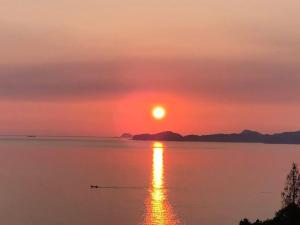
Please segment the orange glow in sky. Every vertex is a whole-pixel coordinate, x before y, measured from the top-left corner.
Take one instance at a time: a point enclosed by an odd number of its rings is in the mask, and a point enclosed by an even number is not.
[[[45,1],[28,0],[25,5],[18,0],[2,0],[0,10],[0,56],[1,60],[0,69],[0,134],[26,135],[30,134],[50,136],[118,136],[125,132],[134,134],[159,132],[169,130],[185,135],[192,134],[233,133],[248,129],[266,133],[299,130],[300,118],[300,74],[300,49],[293,46],[300,40],[299,15],[300,1],[272,1],[272,8],[269,1],[253,0],[243,2],[243,7],[236,7],[242,2],[237,0],[203,1],[180,1],[168,0],[162,1],[114,0],[98,1],[94,0],[78,1],[61,0]]]

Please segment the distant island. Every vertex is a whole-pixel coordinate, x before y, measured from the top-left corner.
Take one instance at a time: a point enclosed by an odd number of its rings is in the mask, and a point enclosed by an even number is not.
[[[124,138],[129,139],[133,137],[132,134],[128,133],[123,133],[120,137],[120,138]]]
[[[166,131],[154,134],[144,134],[134,135],[131,140],[137,140],[144,141],[148,140],[159,141],[172,141],[195,142],[226,142],[257,143],[280,144],[300,144],[300,131],[290,132],[277,133],[273,134],[262,134],[258,132],[249,130],[245,130],[240,133],[224,134],[197,135],[188,135],[184,136],[180,134],[169,131]]]

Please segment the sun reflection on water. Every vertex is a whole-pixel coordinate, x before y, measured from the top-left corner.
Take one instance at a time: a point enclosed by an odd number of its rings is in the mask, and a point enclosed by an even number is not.
[[[165,187],[164,178],[164,148],[163,144],[159,142],[154,142],[152,149],[153,153],[152,158],[152,183],[150,191],[150,195],[146,201],[146,215],[143,225],[179,225],[180,223],[174,214],[170,205],[167,199],[167,192]]]

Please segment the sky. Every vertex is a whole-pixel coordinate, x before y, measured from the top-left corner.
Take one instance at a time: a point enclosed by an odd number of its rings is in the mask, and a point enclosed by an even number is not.
[[[244,129],[251,129],[266,133],[296,130],[300,130],[300,30],[299,1],[254,0],[250,1],[226,0],[145,1],[129,0],[54,0],[50,1],[18,0],[1,0],[0,13],[0,134],[72,135],[115,136],[124,132],[139,133],[170,130],[186,134],[203,134],[219,132],[238,132]],[[151,116],[151,108],[159,103],[167,108],[167,117],[161,121],[155,121]]]

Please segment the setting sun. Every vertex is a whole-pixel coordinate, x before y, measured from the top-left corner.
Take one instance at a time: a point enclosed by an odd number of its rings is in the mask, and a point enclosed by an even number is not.
[[[164,107],[160,106],[155,106],[157,107],[154,107],[152,111],[152,115],[155,119],[160,120],[164,118],[166,114],[166,111]]]

